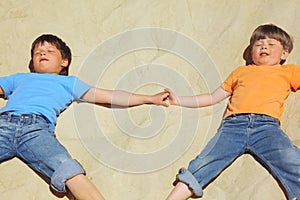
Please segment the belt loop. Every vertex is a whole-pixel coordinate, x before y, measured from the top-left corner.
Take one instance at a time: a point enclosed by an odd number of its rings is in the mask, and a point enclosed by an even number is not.
[[[255,118],[255,114],[251,113],[248,115],[249,121],[249,126],[252,127],[256,117]]]
[[[6,119],[9,121],[11,121],[13,114],[13,112],[9,112],[6,114],[8,118]]]

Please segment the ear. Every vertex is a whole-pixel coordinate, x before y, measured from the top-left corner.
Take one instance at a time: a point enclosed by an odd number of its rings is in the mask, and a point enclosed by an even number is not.
[[[289,55],[289,51],[285,50],[283,50],[281,58],[281,60],[286,60]]]
[[[67,67],[69,63],[68,59],[62,59],[62,61],[61,65],[63,68]]]

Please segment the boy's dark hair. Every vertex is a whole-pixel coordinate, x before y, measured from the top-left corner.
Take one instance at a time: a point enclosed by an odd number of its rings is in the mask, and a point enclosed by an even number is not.
[[[246,61],[246,64],[253,64],[251,53],[252,52],[252,48],[254,44],[257,40],[264,39],[267,37],[278,40],[282,45],[284,49],[290,53],[292,51],[293,47],[293,42],[291,36],[286,32],[282,29],[272,24],[268,24],[264,25],[261,25],[256,28],[252,34],[251,39],[250,37],[250,42],[249,46],[245,49],[244,54],[243,56]],[[282,60],[279,64],[283,64],[286,60]]]
[[[34,53],[34,49],[38,44],[42,44],[45,42],[47,42],[53,45],[59,50],[61,54],[63,59],[67,59],[68,61],[68,66],[63,68],[59,75],[63,75],[68,76],[69,66],[71,62],[72,58],[71,50],[70,49],[66,44],[66,43],[56,36],[51,34],[44,34],[35,39],[36,40],[32,43],[31,50],[31,59],[29,64],[29,68],[31,72],[34,72],[33,62],[32,60]]]

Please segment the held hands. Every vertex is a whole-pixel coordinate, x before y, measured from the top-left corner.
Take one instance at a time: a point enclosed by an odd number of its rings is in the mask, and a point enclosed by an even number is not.
[[[152,96],[153,100],[153,104],[160,105],[167,107],[170,105],[179,105],[179,102],[178,97],[171,89],[167,88],[162,92],[157,94],[156,94]]]
[[[171,105],[179,105],[179,101],[178,97],[171,89],[167,88],[163,90],[168,93],[168,98],[166,99],[169,103]]]
[[[167,107],[170,105],[179,105],[179,99],[177,95],[171,89],[167,88],[163,90],[165,91],[154,95],[153,94],[154,101],[153,99],[153,103],[157,105],[161,105]]]
[[[156,105],[161,105],[166,107],[170,106],[169,105],[167,101],[168,97],[169,97],[169,93],[166,91],[162,92],[161,92],[152,96],[152,103]]]

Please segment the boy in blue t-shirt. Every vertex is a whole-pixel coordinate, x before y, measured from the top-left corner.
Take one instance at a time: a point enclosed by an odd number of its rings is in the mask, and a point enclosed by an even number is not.
[[[168,97],[168,92],[164,92],[153,95],[144,95],[131,93],[124,91],[109,90],[93,87],[73,76],[68,76],[68,69],[71,62],[71,50],[61,39],[54,35],[47,34],[39,36],[33,43],[31,50],[31,60],[29,66],[31,73],[19,73],[0,78],[0,96],[8,100],[6,105],[0,111],[0,163],[15,157],[19,158],[31,168],[37,172],[48,178],[52,188],[58,192],[65,193],[67,187],[76,199],[97,200],[104,199],[102,195],[84,174],[86,173],[79,163],[71,157],[65,148],[59,143],[54,134],[54,128],[58,115],[74,101],[84,101],[89,103],[102,104],[110,104],[122,106],[135,106],[145,104],[153,104],[167,106],[169,105],[163,100]]]

